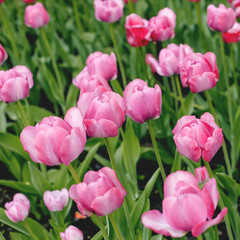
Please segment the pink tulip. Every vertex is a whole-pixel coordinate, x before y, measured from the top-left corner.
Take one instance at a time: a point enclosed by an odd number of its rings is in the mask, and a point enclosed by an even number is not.
[[[147,83],[144,81],[140,79],[135,79],[127,85],[124,91],[124,98],[126,105],[127,109],[126,110],[126,115],[133,119],[135,121],[142,124],[146,121],[150,119],[155,119],[160,117],[161,111],[162,101],[161,90],[160,88],[156,83],[155,88],[148,87]]]
[[[64,120],[58,117],[53,116],[44,118],[41,122],[34,127],[30,126],[25,127],[20,135],[20,139],[25,151],[29,153],[32,160],[38,163],[43,163],[49,166],[59,165],[63,163],[67,166],[72,161],[76,159],[83,150],[86,142],[86,135],[83,123],[83,118],[81,112],[77,108],[73,107],[67,111]]]
[[[175,35],[174,29],[176,24],[176,16],[174,12],[170,9],[169,8],[165,8],[161,10],[160,10],[157,16],[156,17],[152,17],[149,21],[148,26],[151,31],[151,35],[152,41],[156,42],[157,41],[164,41],[173,38]]]
[[[51,191],[45,191],[43,197],[43,199],[44,203],[49,210],[49,211],[53,212],[58,211],[62,211],[64,207],[68,204],[69,198],[68,190],[65,188],[64,187],[61,191],[57,190]]]
[[[26,4],[32,3],[36,0],[21,0]]]
[[[90,75],[95,74],[99,74],[105,79],[108,81],[108,80],[112,80],[116,78],[117,76],[117,68],[116,57],[114,53],[112,51],[110,55],[97,51],[89,55],[86,61],[87,66],[87,70]]]
[[[61,232],[60,235],[61,239],[64,240],[83,240],[83,235],[82,231],[77,228],[74,226],[70,225],[65,231],[66,232]]]
[[[190,0],[188,1],[195,2],[200,2],[200,0]]]
[[[114,171],[108,167],[104,167],[98,171],[88,171],[85,175],[83,182],[76,185],[71,186],[69,193],[70,197],[75,201],[80,212],[85,216],[90,216],[95,213],[99,216],[107,215],[113,212],[117,209],[120,208],[123,203],[125,197],[127,193],[121,184],[118,180]]]
[[[221,212],[213,219],[214,212],[217,206],[219,195],[217,188],[217,184],[214,178],[208,180],[201,190],[198,185],[198,179],[190,173],[186,171],[178,171],[169,175],[168,175],[164,183],[164,199],[162,203],[162,213],[157,210],[146,211],[142,216],[142,222],[145,227],[149,228],[155,232],[166,236],[170,236],[175,238],[179,238],[185,235],[189,231],[191,231],[193,236],[196,237],[204,232],[208,228],[221,222],[227,213],[227,207],[223,208]]]
[[[216,84],[219,79],[219,74],[218,69],[216,63],[216,57],[214,53],[210,52],[207,53],[203,55],[199,53],[192,53],[187,55],[179,64],[180,70],[180,75],[183,88],[184,87],[190,87],[190,90],[194,93],[196,93],[204,91],[212,88],[216,86]]]
[[[78,88],[81,89],[81,85],[82,79],[89,76],[89,74],[87,68],[88,67],[84,67],[82,71],[72,80],[73,84]]]
[[[0,0],[0,4],[4,2],[6,0]]]
[[[0,43],[0,65],[1,65],[5,62],[8,57],[8,55],[6,51]]]
[[[231,5],[234,10],[235,13],[235,17],[238,18],[240,17],[240,0],[235,0],[231,2]]]
[[[134,47],[146,46],[149,42],[151,39],[151,31],[148,26],[148,21],[135,14],[130,14],[130,15],[126,17],[125,25],[127,40],[130,45]]]
[[[195,175],[199,182],[199,183],[203,183],[209,179],[210,178],[207,170],[206,167],[198,167],[200,168],[196,168],[195,171]]]
[[[213,117],[210,113],[205,113],[198,119],[194,116],[184,116],[176,122],[178,123],[173,130],[175,144],[179,153],[192,160],[196,162],[200,160],[201,156],[205,161],[210,162],[213,157],[219,149],[223,142],[223,138],[222,129],[217,126]]]
[[[226,6],[222,4],[220,4],[218,8],[216,7],[212,4],[210,4],[207,9],[207,21],[210,28],[212,30],[223,32],[225,32],[232,28],[236,20],[234,12],[232,8],[226,8]]]
[[[229,30],[226,32],[222,33],[223,41],[226,43],[230,43],[239,42],[240,40],[240,24],[236,22],[235,22],[234,26]]]
[[[50,19],[50,17],[48,13],[44,7],[42,3],[37,2],[36,4],[27,6],[25,10],[25,24],[27,27],[38,28],[47,25]]]
[[[88,136],[91,137],[113,137],[117,136],[118,132],[118,128],[122,125],[125,120],[125,113],[126,107],[124,101],[122,97],[116,93],[111,91],[107,91],[105,88],[101,88],[100,91],[99,97],[92,98],[90,94],[90,99],[84,99],[87,101],[88,107],[85,109],[86,111],[84,119],[84,123],[86,127]],[[96,93],[91,93],[94,94]],[[80,98],[81,100],[81,95]]]
[[[134,3],[138,1],[139,0],[130,0]],[[124,0],[125,3],[129,3],[129,0]]]
[[[110,23],[118,21],[123,15],[123,11],[124,5],[123,0],[94,0],[95,16],[95,17],[98,21],[102,21]]]
[[[26,66],[18,65],[9,70],[5,71],[0,71],[0,100],[4,102],[14,102],[27,97],[29,96],[29,92],[31,88],[32,88],[34,83],[33,82],[32,74],[31,72]]]
[[[5,208],[6,208],[5,212],[9,219],[14,222],[24,221],[27,216],[28,216],[30,208],[30,203],[26,196],[20,193],[18,193],[13,196],[13,201],[5,203]]]

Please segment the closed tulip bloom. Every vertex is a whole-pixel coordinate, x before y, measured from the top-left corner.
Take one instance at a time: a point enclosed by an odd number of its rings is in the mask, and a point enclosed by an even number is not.
[[[94,74],[98,74],[108,81],[111,80],[115,79],[117,76],[117,68],[116,57],[114,53],[112,51],[110,55],[97,51],[89,55],[86,61],[87,66],[87,70],[90,75]]]
[[[118,21],[123,15],[123,11],[124,5],[123,0],[94,0],[95,17],[98,21],[102,21],[110,23]]]
[[[24,221],[27,216],[28,216],[30,208],[30,203],[26,196],[20,193],[18,193],[13,196],[13,201],[5,203],[5,208],[6,208],[5,212],[9,219],[14,222]]]
[[[123,94],[124,96],[124,100],[126,104],[126,115],[133,119],[135,121],[142,124],[146,121],[150,119],[155,119],[160,117],[161,112],[162,100],[162,96],[160,87],[156,84],[154,88],[148,87],[147,83],[144,81],[140,79],[135,79],[127,85],[125,89]]]
[[[202,189],[199,188],[198,183],[198,179],[190,173],[186,171],[178,171],[169,175],[168,175],[164,183],[164,199],[162,203],[162,212],[155,210],[148,211],[143,214],[141,219],[144,226],[159,234],[176,238],[183,237],[187,232],[191,231],[192,235],[196,237],[203,233],[208,228],[221,222],[227,213],[227,207],[223,208],[221,212],[213,219],[214,212],[217,206],[219,197],[216,180],[214,178],[210,179],[204,185]]]
[[[183,60],[179,62],[180,72],[180,76],[183,88],[184,87],[190,87],[190,90],[194,93],[196,93],[204,91],[212,88],[216,86],[216,84],[219,79],[219,72],[216,63],[216,57],[214,53],[210,52],[207,53],[203,55],[199,53],[192,53],[187,55]]]
[[[73,83],[77,88],[81,89],[81,85],[82,79],[89,76],[88,69],[87,71],[87,67],[84,67],[82,71],[72,80]]]
[[[178,120],[176,125],[172,132],[174,135],[174,139],[178,152],[188,158],[196,162],[200,160],[201,156],[205,161],[210,162],[213,157],[219,149],[223,142],[223,138],[222,129],[217,126],[213,117],[210,113],[205,113],[198,119],[194,116],[184,116]]]
[[[21,0],[26,4],[27,4],[35,2],[35,0]]]
[[[131,46],[136,47],[146,46],[151,40],[151,31],[148,26],[148,21],[135,14],[130,14],[130,15],[126,17],[125,26],[126,33],[127,39],[128,42]]]
[[[23,99],[29,96],[29,92],[31,88],[32,88],[34,83],[33,82],[32,74],[31,72],[26,66],[18,65],[9,70],[5,71],[0,71],[0,100],[4,102],[8,102],[8,103],[17,101],[21,99]]]
[[[99,216],[107,215],[113,212],[117,209],[120,208],[123,203],[125,197],[127,193],[117,178],[114,170],[107,167],[105,167],[97,171],[89,171],[85,174],[83,182],[76,185],[74,185],[70,188],[69,193],[70,197],[76,202],[79,210],[82,214],[86,216],[90,216],[95,213]]]
[[[27,27],[38,28],[47,25],[50,19],[50,17],[48,13],[44,7],[42,3],[37,2],[36,4],[27,6],[25,10],[25,24]]]
[[[222,33],[223,41],[226,43],[230,43],[239,42],[240,40],[240,24],[237,22],[235,22],[234,26],[229,30],[226,32]]]
[[[8,55],[6,51],[0,43],[0,65],[1,65],[5,62],[8,57]]]
[[[65,231],[66,232],[61,232],[60,235],[61,239],[64,240],[83,240],[83,235],[82,231],[77,228],[74,226],[70,225]]]
[[[198,167],[200,168],[196,168],[195,171],[195,175],[199,182],[199,183],[203,183],[209,179],[210,178],[207,170],[206,167]]]
[[[46,191],[44,192],[43,199],[44,203],[49,210],[49,211],[54,212],[58,211],[62,211],[64,207],[68,204],[69,198],[68,190],[65,188],[61,189],[63,190]]]
[[[212,30],[223,32],[225,32],[232,28],[236,20],[234,12],[232,8],[226,8],[226,6],[222,4],[219,5],[219,7],[216,7],[212,4],[210,4],[207,9],[207,21],[210,28]]]
[[[49,166],[59,165],[62,164],[69,165],[71,161],[75,160],[83,150],[86,142],[86,135],[83,123],[83,118],[81,112],[77,108],[73,107],[67,111],[64,120],[58,117],[53,116],[44,118],[41,122],[34,127],[30,126],[25,127],[20,135],[20,140],[24,148],[30,155],[31,159],[35,162],[39,163],[43,163]]]

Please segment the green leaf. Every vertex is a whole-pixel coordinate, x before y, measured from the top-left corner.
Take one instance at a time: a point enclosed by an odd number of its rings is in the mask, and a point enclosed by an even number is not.
[[[5,104],[7,103],[0,102],[0,124],[1,122],[0,127],[0,132],[6,132],[7,126],[7,122],[5,114],[5,109],[7,105]]]
[[[6,240],[2,233],[0,231],[0,240]]]
[[[184,115],[191,115],[193,113],[194,107],[194,102],[195,96],[192,92],[188,92],[190,93],[184,98],[183,105],[181,106],[179,111],[177,115],[178,117],[178,119]]]
[[[10,232],[10,234],[11,240],[31,240],[31,237],[26,236],[20,233],[14,232]]]
[[[79,89],[75,86],[72,84],[71,84],[68,90],[67,96],[66,99],[66,108],[68,109],[74,106],[76,106],[77,101],[78,99],[79,93]]]

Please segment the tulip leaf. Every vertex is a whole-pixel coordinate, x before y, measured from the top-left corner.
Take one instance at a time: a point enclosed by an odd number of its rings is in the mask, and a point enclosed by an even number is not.
[[[22,234],[15,232],[10,232],[10,234],[11,240],[31,240],[31,237],[26,236]]]
[[[74,106],[76,106],[76,102],[77,102],[79,94],[79,89],[75,86],[72,84],[71,84],[68,90],[68,91],[66,99],[66,108],[68,109]]]
[[[181,105],[180,110],[179,110],[177,115],[179,120],[183,115],[190,115],[192,114],[194,109],[194,104],[195,96],[192,92],[188,92],[190,93],[184,98],[183,105]]]
[[[96,233],[91,239],[92,240],[99,240],[103,238],[102,232],[100,231]]]
[[[150,239],[153,240],[162,240],[163,239],[163,235],[157,235],[155,236],[154,236]]]
[[[2,233],[0,231],[0,240],[6,240]]]
[[[7,103],[0,102],[0,124],[1,122],[0,127],[0,132],[6,132],[7,126],[7,122],[5,113],[5,109],[7,105],[5,104]]]
[[[150,240],[151,238],[150,239],[151,235],[151,231],[148,227],[147,229],[143,224],[143,234],[142,239]],[[144,212],[147,211],[151,210],[150,209],[150,203],[149,199],[148,199],[145,205],[146,205],[144,209]]]

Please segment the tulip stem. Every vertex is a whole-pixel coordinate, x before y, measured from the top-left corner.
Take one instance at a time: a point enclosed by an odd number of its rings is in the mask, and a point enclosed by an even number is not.
[[[119,240],[124,240],[120,232],[114,217],[113,214],[109,214],[108,216],[111,222],[115,232]]]
[[[117,56],[117,61],[118,59],[120,69],[123,82],[123,87],[125,88],[127,84],[126,76],[125,72],[121,58],[118,48],[118,47],[114,31],[114,27],[112,23],[110,23],[109,28],[110,28],[110,32],[112,39],[115,51]]]
[[[209,163],[204,160],[203,159],[204,164],[207,169],[209,176],[211,179],[213,177],[213,173],[209,164]]]
[[[79,184],[81,182],[79,177],[78,176],[77,172],[76,172],[71,163],[67,166],[67,167],[74,179],[77,184]]]
[[[176,172],[176,171],[181,170],[181,156],[179,152],[178,154],[177,148],[176,148],[174,160],[171,170],[171,173]]]
[[[110,143],[108,138],[105,137],[104,140],[105,140],[105,144],[107,148],[108,154],[110,159],[111,165],[116,174],[117,174],[115,161],[113,151]]]
[[[230,163],[230,159],[229,158],[227,149],[226,144],[224,138],[223,139],[223,143],[222,145],[225,161],[228,173],[228,174],[232,179],[232,171]],[[215,119],[216,124],[220,127],[220,125],[215,111],[213,106],[209,95],[207,91],[204,91],[204,94],[207,100],[210,110],[212,114]]]
[[[184,101],[182,92],[180,84],[180,80],[178,76],[179,75],[175,75],[175,77],[177,85],[178,93],[180,98],[182,109],[183,107],[183,115],[186,114],[187,114],[186,111],[184,104]]]
[[[155,153],[157,160],[161,173],[163,180],[164,182],[166,178],[166,175],[161,159],[157,144],[155,136],[152,125],[151,124],[151,120],[148,121],[148,126],[150,135],[152,142]]]
[[[130,13],[134,13],[133,2],[132,0],[128,0],[128,5],[129,11]]]
[[[107,233],[105,229],[105,227],[100,218],[96,215],[92,215],[91,218],[93,218],[93,219],[97,224],[102,233],[105,240],[109,240],[108,234]]]
[[[21,105],[20,99],[18,102],[17,100],[17,105],[20,116],[24,127],[28,126],[28,124],[29,126],[28,121],[25,117],[25,115],[22,104]]]
[[[84,30],[82,25],[80,21],[80,18],[78,10],[77,1],[75,0],[73,0],[73,8],[75,16],[75,20],[79,31],[82,35],[84,32]]]
[[[171,82],[173,91],[173,94],[177,97],[174,97],[175,103],[175,109],[177,113],[178,111],[178,106],[177,91],[176,84],[174,78],[172,74],[170,77],[171,78]]]
[[[197,236],[197,239],[199,240],[203,240],[203,238],[201,234]]]
[[[22,222],[25,228],[30,235],[34,240],[38,240],[38,237],[36,237],[32,230],[24,220],[23,222]]]

